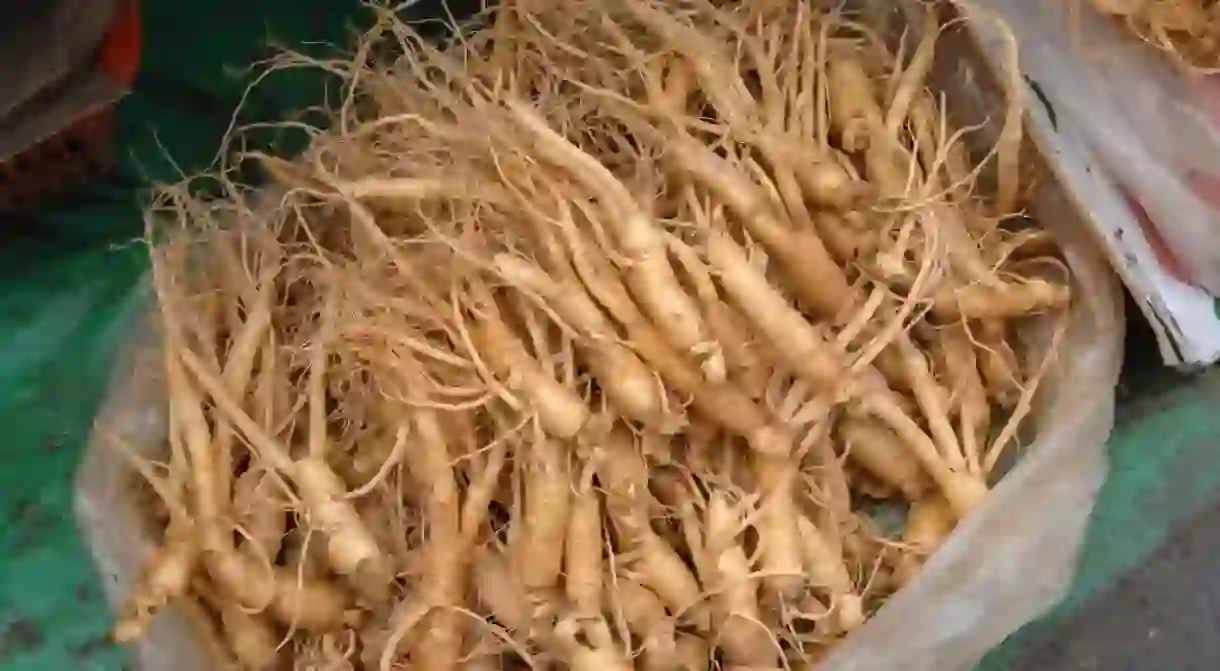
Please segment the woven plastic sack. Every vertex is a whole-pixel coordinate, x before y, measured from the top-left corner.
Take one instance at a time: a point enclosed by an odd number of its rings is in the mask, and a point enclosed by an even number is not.
[[[1050,174],[1033,146],[1025,162],[1038,176],[1030,210],[1059,240],[1073,276],[1073,299],[1059,355],[1035,402],[1033,441],[986,502],[964,521],[911,585],[900,592],[869,622],[840,645],[818,669],[833,671],[952,671],[971,668],[987,650],[1059,600],[1072,579],[1091,508],[1106,472],[1105,441],[1113,425],[1114,395],[1121,363],[1124,321],[1118,284],[1078,213]],[[89,447],[77,480],[77,513],[116,604],[127,593],[143,559],[153,547],[154,534],[133,496],[135,476],[96,438]],[[166,417],[159,373],[162,361],[150,328],[145,339],[133,344],[124,366],[117,368],[111,394],[98,422],[122,433],[137,450],[152,457],[165,454]],[[138,654],[146,671],[220,668],[214,636],[196,605],[183,602],[158,618]],[[964,43],[959,51],[946,45],[950,66],[937,73],[934,85],[946,92],[960,124],[994,113],[1001,99],[987,84],[991,75]],[[1030,347],[1045,346],[1046,332],[1034,322],[1026,335]]]

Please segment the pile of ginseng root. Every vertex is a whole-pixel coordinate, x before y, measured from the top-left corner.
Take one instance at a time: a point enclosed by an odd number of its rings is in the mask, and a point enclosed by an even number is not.
[[[1070,278],[1055,242],[1024,215],[1019,99],[995,117],[997,143],[974,159],[927,80],[947,18],[932,7],[894,48],[851,14],[821,13],[800,0],[577,0],[561,3],[521,1],[503,5],[439,46],[385,11],[350,63],[318,63],[349,78],[348,98],[305,153],[291,162],[255,154],[269,180],[258,189],[225,186],[209,199],[166,187],[154,205],[150,247],[164,353],[169,429],[165,458],[148,462],[111,427],[100,427],[146,483],[159,540],[119,616],[116,639],[139,641],[158,612],[177,600],[199,603],[236,666],[254,669],[761,669],[810,668],[917,575],[928,556],[985,497],[1031,435],[1026,427],[1066,322]]]
[[[1186,71],[1204,74],[1220,73],[1220,3],[1216,0],[1090,0],[1097,9],[1122,21],[1129,30],[1145,42],[1159,49]]]

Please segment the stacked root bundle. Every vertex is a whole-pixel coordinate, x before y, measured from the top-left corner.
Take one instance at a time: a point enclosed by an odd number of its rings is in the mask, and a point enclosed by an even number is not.
[[[387,14],[351,71],[352,93],[332,128],[294,163],[261,157],[271,183],[261,190],[203,202],[166,190],[158,215],[174,220],[152,246],[171,419],[167,462],[157,467],[132,459],[159,496],[164,539],[121,615],[117,638],[137,640],[157,611],[176,599],[196,599],[211,613],[235,660],[246,667],[421,669],[567,666],[576,669],[806,668],[916,576],[926,556],[984,499],[1014,447],[1055,347],[1027,348],[1019,336],[1032,321],[1059,322],[1070,295],[1054,243],[1020,214],[1020,109],[1013,104],[987,162],[974,163],[927,82],[943,21],[932,9],[895,52],[852,17],[817,13],[802,2],[583,0],[503,6],[476,31],[438,49]],[[908,512],[900,530],[874,520],[887,504]]]
[[[1122,20],[1129,29],[1144,41],[1163,51],[1186,70],[1203,73],[1214,73],[1220,71],[1220,4],[1214,0],[1092,0],[1094,6],[1102,12]]]

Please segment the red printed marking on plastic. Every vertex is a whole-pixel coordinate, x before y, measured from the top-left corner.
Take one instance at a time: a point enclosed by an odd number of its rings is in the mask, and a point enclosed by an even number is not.
[[[1177,259],[1152,221],[1148,213],[1138,200],[1132,196],[1123,189],[1123,196],[1136,217],[1141,229],[1159,264],[1169,275],[1186,284],[1198,285]]]

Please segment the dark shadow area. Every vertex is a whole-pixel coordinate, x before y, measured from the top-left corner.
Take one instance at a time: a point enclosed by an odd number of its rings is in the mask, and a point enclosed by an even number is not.
[[[1020,660],[1009,671],[1212,671],[1220,666],[1220,581],[1220,503],[1177,530],[1144,564],[1119,579],[1052,631],[1029,642]]]

